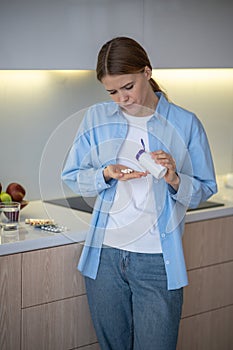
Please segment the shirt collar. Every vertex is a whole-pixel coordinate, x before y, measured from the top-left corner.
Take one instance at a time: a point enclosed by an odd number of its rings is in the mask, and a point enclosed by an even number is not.
[[[155,110],[154,115],[156,117],[160,120],[168,119],[167,118],[169,107],[169,103],[165,97],[162,92],[155,92],[156,95],[159,99],[158,103]],[[115,113],[119,114],[123,116],[123,114],[120,107],[117,103],[110,101],[111,107],[111,115],[114,115]]]

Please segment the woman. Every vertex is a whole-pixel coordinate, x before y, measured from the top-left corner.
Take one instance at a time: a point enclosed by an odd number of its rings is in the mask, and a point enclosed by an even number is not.
[[[97,196],[90,227],[78,266],[85,278],[87,294],[92,318],[101,350],[123,350],[127,349],[142,350],[175,350],[182,307],[183,287],[188,284],[182,246],[182,238],[185,214],[188,207],[195,207],[217,192],[213,164],[206,134],[200,122],[194,114],[168,101],[165,94],[152,78],[152,68],[145,50],[135,40],[125,37],[117,37],[104,44],[99,53],[97,65],[97,77],[111,97],[113,101],[96,104],[88,109],[69,154],[62,176],[63,180],[77,193],[83,196]],[[140,165],[135,156],[141,147],[141,138],[154,163],[164,165],[168,171],[160,181],[156,179]]]

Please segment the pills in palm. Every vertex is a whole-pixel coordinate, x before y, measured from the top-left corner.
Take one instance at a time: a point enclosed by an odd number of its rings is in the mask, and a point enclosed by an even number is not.
[[[128,168],[124,169],[121,169],[121,172],[125,174],[128,174],[133,172],[135,170]]]

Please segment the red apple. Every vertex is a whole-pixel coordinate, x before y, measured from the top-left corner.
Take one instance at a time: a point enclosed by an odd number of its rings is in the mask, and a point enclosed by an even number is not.
[[[22,201],[26,193],[26,191],[23,186],[17,183],[11,183],[7,186],[6,193],[8,193],[12,198],[12,200],[20,202]]]
[[[11,197],[13,201],[20,202],[23,200],[24,196],[24,194],[22,192],[14,190],[12,190],[11,193]]]

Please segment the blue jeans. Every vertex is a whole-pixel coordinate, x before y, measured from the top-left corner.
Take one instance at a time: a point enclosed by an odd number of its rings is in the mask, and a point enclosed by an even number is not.
[[[88,300],[91,314],[99,343],[102,350],[176,350],[176,345],[183,300],[183,288],[175,290],[167,290],[167,280],[163,258],[162,254],[149,254],[129,252],[113,248],[105,247],[101,253],[101,260],[96,280],[85,277]]]

